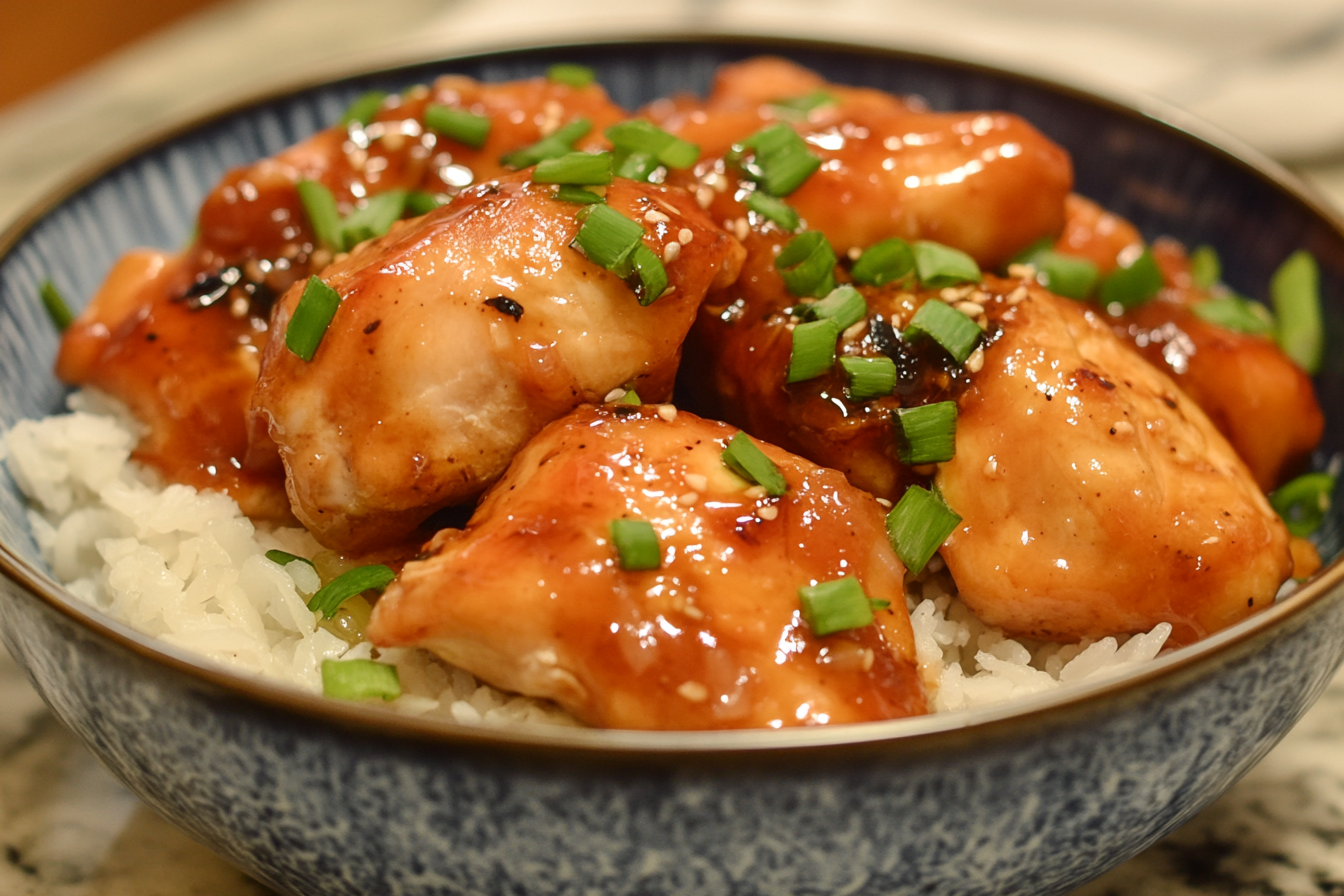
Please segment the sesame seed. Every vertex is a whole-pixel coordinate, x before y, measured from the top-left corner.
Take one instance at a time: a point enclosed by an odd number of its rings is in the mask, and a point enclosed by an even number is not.
[[[998,473],[996,456],[991,455],[987,460],[983,469],[984,475],[989,478],[996,478]]]
[[[240,296],[233,299],[230,304],[230,313],[232,317],[239,319],[246,317],[249,311],[250,304],[248,299]]]
[[[689,492],[679,496],[677,500],[678,504],[685,506],[693,506],[699,499],[699,495],[695,492]]]
[[[680,256],[681,244],[676,241],[669,241],[664,248],[663,259],[664,263],[670,263],[674,261]]]
[[[858,261],[862,255],[862,251],[859,247],[855,246],[849,248],[846,253],[847,257],[852,261]]]
[[[1034,265],[1026,264],[1010,264],[1007,269],[1008,276],[1012,278],[1025,280],[1034,279],[1036,272]]]
[[[940,292],[940,296],[944,301],[953,302],[962,300],[968,297],[975,288],[973,285],[963,285],[965,286],[949,287],[943,288]]]
[[[656,407],[656,412],[659,417],[667,422],[673,422],[677,418],[678,412],[677,408],[673,405],[669,404],[663,404]]]
[[[667,215],[654,209],[647,210],[643,217],[644,221],[652,224],[669,222],[671,220]]]
[[[680,228],[678,235],[678,241],[684,246],[690,244],[694,237],[694,233],[688,228]]]
[[[870,671],[875,661],[875,652],[870,648],[864,648],[861,650],[862,662],[861,667],[864,672]]]
[[[971,373],[977,373],[983,368],[984,360],[984,352],[983,347],[977,347],[967,359],[964,366],[967,371]]]
[[[893,503],[889,500],[880,497],[876,499],[877,503],[884,507],[889,509],[893,507]]]
[[[745,217],[739,217],[733,223],[734,232],[739,240],[745,240],[750,232],[750,227],[749,223]]]
[[[704,619],[705,613],[692,603],[688,599],[682,609],[683,613],[690,618],[697,620]]]
[[[1029,293],[1025,286],[1019,286],[1006,297],[1006,301],[1011,305],[1015,305],[1028,298]]]
[[[764,521],[772,521],[778,517],[778,508],[772,505],[768,505],[757,509],[757,516]]]
[[[676,286],[668,286],[663,292],[659,294],[658,298],[660,299],[671,295],[676,292]]]
[[[684,477],[686,484],[696,491],[702,493],[707,490],[708,482],[707,477],[701,474],[691,473],[687,473]]]
[[[693,681],[685,681],[677,689],[677,693],[688,701],[697,703],[705,701],[708,697],[708,690],[703,684]]]
[[[757,500],[766,497],[767,492],[766,492],[765,488],[759,485],[753,485],[744,490],[744,494],[748,499]]]
[[[954,307],[957,310],[968,317],[973,318],[983,314],[985,310],[981,305],[971,301],[967,300],[958,302]]]
[[[868,324],[866,319],[857,322],[846,329],[842,334],[845,339],[850,340],[858,340],[866,331]]]
[[[626,389],[618,387],[607,393],[604,399],[604,403],[610,403],[618,401],[624,397],[627,393]]]
[[[392,131],[384,134],[381,138],[381,144],[383,148],[389,152],[396,152],[400,150],[404,144],[405,140],[405,135],[399,131]]]
[[[695,197],[698,205],[703,209],[707,209],[713,201],[714,195],[714,191],[707,187],[701,187],[696,190]]]
[[[1127,421],[1122,420],[1113,424],[1111,428],[1113,433],[1121,435],[1128,435],[1134,433],[1134,427]]]

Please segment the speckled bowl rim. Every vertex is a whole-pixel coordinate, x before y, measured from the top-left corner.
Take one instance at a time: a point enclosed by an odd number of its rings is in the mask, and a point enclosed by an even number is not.
[[[1344,595],[1344,554],[1276,605],[1230,628],[1115,677],[1015,700],[1005,705],[904,719],[844,725],[763,730],[678,732],[529,726],[497,727],[419,718],[373,705],[341,702],[244,675],[144,634],[79,601],[46,573],[0,543],[0,572],[58,612],[119,647],[199,683],[276,710],[296,714],[366,735],[572,758],[643,763],[668,759],[701,764],[719,759],[785,757],[813,760],[830,753],[879,750],[883,755],[945,753],[971,741],[982,743],[1055,726],[1076,724],[1085,716],[1109,711],[1214,673],[1219,666],[1247,657],[1263,643],[1312,621],[1311,609]],[[571,52],[636,45],[711,44],[759,48],[762,52],[817,51],[930,64],[1016,82],[1082,101],[1160,128],[1228,161],[1307,207],[1344,239],[1344,217],[1316,192],[1276,162],[1202,120],[1149,97],[1072,87],[1045,77],[1017,72],[969,59],[900,48],[722,30],[714,33],[659,33],[540,44],[496,44],[446,56],[424,51],[395,51],[319,66],[264,89],[247,91],[204,112],[189,114],[120,146],[65,179],[0,232],[0,260],[42,218],[79,191],[119,165],[171,139],[259,104],[339,81],[369,77],[419,65],[463,63],[523,52]]]

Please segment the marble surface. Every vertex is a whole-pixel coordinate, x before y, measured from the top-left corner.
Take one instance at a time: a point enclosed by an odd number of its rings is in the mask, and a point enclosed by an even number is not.
[[[387,0],[375,8],[361,0],[247,0],[203,13],[0,116],[0,227],[74,170],[107,150],[200,107],[272,82],[351,61],[493,46],[526,40],[716,28],[742,31],[767,20],[775,31],[841,38],[852,35],[933,49],[948,48],[1112,89],[1149,91],[1182,102],[1285,160],[1339,206],[1344,207],[1344,106],[1336,101],[1344,76],[1344,6],[1334,0],[1288,0],[1274,5],[1273,21],[1262,21],[1266,4],[1218,0],[1219,28],[1208,29],[1211,0],[1125,1],[1124,9],[1161,10],[1161,29],[1126,31],[1116,2],[1090,4],[1088,13],[1060,19],[1057,0],[1012,5],[996,0],[833,0],[823,20],[802,0],[684,0],[621,16],[596,1],[516,0],[505,23],[494,0]],[[31,896],[261,896],[270,892],[167,824],[118,784],[48,712],[12,661],[0,651],[0,893]],[[1224,797],[1168,838],[1073,896],[1344,896],[1344,674],[1278,748]],[[1321,115],[1323,97],[1334,103]],[[289,39],[298,27],[306,39]]]

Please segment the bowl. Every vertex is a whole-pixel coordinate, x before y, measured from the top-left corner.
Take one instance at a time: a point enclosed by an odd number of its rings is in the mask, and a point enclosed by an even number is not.
[[[176,824],[269,885],[294,894],[584,894],[1061,893],[1143,850],[1217,797],[1271,749],[1323,690],[1344,655],[1344,568],[1337,562],[1270,610],[1124,676],[994,708],[882,723],[791,730],[687,733],[482,728],[401,717],[374,707],[332,701],[235,675],[111,621],[65,592],[42,563],[13,481],[0,476],[0,635],[52,709],[131,790]],[[367,89],[394,89],[452,71],[492,81],[535,75],[557,60],[590,64],[616,101],[629,108],[676,90],[705,91],[716,65],[768,51],[788,56],[834,80],[922,95],[934,109],[1003,109],[1021,114],[1073,153],[1078,191],[1127,216],[1150,238],[1163,234],[1220,248],[1227,281],[1246,294],[1264,295],[1273,269],[1292,249],[1309,248],[1321,263],[1330,345],[1317,387],[1329,421],[1317,465],[1344,448],[1344,224],[1272,163],[1153,103],[1129,105],[1031,78],[960,62],[870,48],[723,36],[519,50],[415,64],[277,92],[155,136],[50,197],[0,237],[0,424],[56,411],[64,390],[50,372],[58,340],[35,295],[47,275],[82,304],[119,253],[136,245],[180,245],[207,190],[226,169],[280,149],[338,118],[348,101]],[[1320,537],[1327,557],[1340,551],[1340,520],[1332,515]]]

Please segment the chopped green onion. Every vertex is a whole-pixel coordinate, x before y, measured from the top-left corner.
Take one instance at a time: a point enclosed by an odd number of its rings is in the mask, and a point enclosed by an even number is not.
[[[802,297],[822,297],[828,295],[835,287],[834,277],[835,253],[821,231],[805,231],[786,244],[776,257],[775,264],[788,289],[792,294]]]
[[[869,399],[891,394],[895,386],[897,375],[895,363],[887,356],[877,357],[845,357],[840,359],[840,363],[850,382],[846,395],[852,401],[865,401]]]
[[[339,294],[315,275],[310,277],[286,329],[285,340],[288,349],[306,362],[311,361],[341,301]]]
[[[874,622],[873,607],[857,579],[845,577],[839,579],[799,588],[799,594],[803,618],[816,636],[825,636],[836,632],[865,627]]]
[[[779,117],[786,118],[793,120],[805,119],[809,113],[819,108],[838,105],[837,99],[831,94],[823,90],[819,90],[800,96],[775,99],[769,103]]]
[[[1274,321],[1272,313],[1265,305],[1237,296],[1227,296],[1208,300],[1192,306],[1193,314],[1208,322],[1236,332],[1258,335],[1274,332]]]
[[[907,340],[924,334],[941,345],[958,364],[963,364],[970,355],[981,335],[979,327],[964,314],[935,299],[929,299],[921,306],[912,319],[903,334]]]
[[[527,147],[507,154],[501,158],[501,163],[510,168],[519,169],[530,167],[546,159],[559,157],[567,154],[573,150],[575,142],[585,136],[592,128],[591,122],[585,118],[580,118],[563,126],[552,134]]]
[[[541,161],[536,167],[532,176],[532,182],[541,184],[606,185],[612,182],[612,154],[606,152],[596,153],[572,152],[560,157]]]
[[[316,568],[312,561],[306,558],[280,550],[270,550],[265,553],[265,557],[275,563],[282,567],[292,562],[301,562],[306,564],[315,569]]]
[[[642,400],[635,389],[627,389],[625,393],[616,403],[625,405],[640,406],[643,404]]]
[[[425,109],[424,120],[427,127],[450,138],[475,149],[480,149],[485,143],[491,130],[492,122],[488,116],[479,115],[463,110],[437,104],[431,104]]]
[[[604,197],[595,193],[576,186],[566,185],[561,185],[555,194],[555,198],[560,201],[586,205],[605,202]]]
[[[630,261],[633,267],[633,287],[640,304],[646,306],[660,298],[668,286],[669,282],[664,265],[655,253],[641,241],[630,255]]]
[[[778,197],[788,196],[820,167],[822,160],[810,151],[803,140],[788,124],[778,123],[756,132],[740,144],[742,150],[751,149],[755,153],[751,163],[744,167],[745,172],[769,193]],[[734,155],[740,157],[741,151]]]
[[[647,182],[653,173],[658,170],[659,164],[655,156],[643,151],[620,155],[616,164],[616,176],[636,181]]]
[[[326,186],[317,181],[301,180],[296,185],[296,189],[318,242],[334,251],[341,251],[343,247],[343,238],[341,232],[341,220],[334,195]]]
[[[378,698],[389,701],[401,696],[401,688],[396,667],[388,664],[362,659],[348,660],[324,660],[321,669],[324,696],[340,699],[351,700]]]
[[[945,245],[929,241],[917,241],[911,247],[919,280],[926,286],[938,288],[969,282],[980,282],[981,272],[975,260],[964,252]]]
[[[637,118],[615,124],[605,130],[604,134],[611,142],[618,156],[623,157],[630,155],[641,154],[652,158],[654,167],[665,165],[670,168],[688,168],[699,158],[699,147],[675,136],[649,122]]]
[[[1125,310],[1133,309],[1154,297],[1164,284],[1163,277],[1150,248],[1145,247],[1142,254],[1128,266],[1118,268],[1102,280],[1098,289],[1098,299],[1103,306],[1109,308],[1113,304],[1117,304]]]
[[[768,496],[777,497],[784,495],[788,489],[787,481],[778,468],[745,433],[739,432],[733,436],[721,456],[722,462],[737,475],[764,488]]]
[[[1336,485],[1336,477],[1328,473],[1317,472],[1302,475],[1285,484],[1270,494],[1269,499],[1276,512],[1280,515],[1291,534],[1298,537],[1306,537],[1316,531],[1331,508],[1332,500]]]
[[[1091,296],[1099,278],[1099,270],[1093,262],[1081,257],[1068,255],[1054,251],[1048,240],[1017,257],[1019,262],[1033,265],[1036,269],[1038,282],[1057,295],[1073,299],[1081,300]]]
[[[343,603],[350,598],[369,590],[383,591],[395,577],[395,572],[385,565],[367,565],[348,570],[321,588],[310,600],[307,605],[309,609],[320,613],[327,619],[332,618]]]
[[[658,537],[651,523],[644,520],[616,519],[611,521],[609,528],[612,542],[617,551],[620,568],[627,571],[654,570],[661,566],[661,549]]]
[[[594,70],[586,66],[570,63],[557,63],[548,68],[546,78],[551,81],[576,88],[582,88],[592,84],[596,77]]]
[[[792,330],[792,345],[786,379],[786,383],[796,383],[820,376],[832,369],[836,358],[836,341],[840,333],[839,327],[833,319],[823,319],[812,322],[799,324]]]
[[[961,521],[961,517],[950,509],[937,493],[918,486],[911,486],[887,516],[886,523],[889,538],[896,552],[909,571],[916,574],[920,573],[930,559]]]
[[[580,211],[579,215],[585,217],[572,245],[577,246],[591,261],[609,270],[623,268],[629,257],[642,242],[644,231],[643,227],[605,204],[593,204]]]
[[[343,115],[340,122],[344,127],[352,123],[357,123],[363,126],[370,123],[388,95],[384,92],[375,90],[366,92],[352,102]]]
[[[752,212],[774,223],[786,232],[792,232],[798,228],[800,221],[797,211],[782,200],[771,196],[764,192],[758,190],[750,193],[746,200],[747,208]]]
[[[435,194],[422,190],[415,190],[407,193],[405,206],[407,211],[416,216],[427,214],[445,203]]]
[[[795,306],[794,312],[804,321],[830,319],[836,324],[838,331],[842,332],[867,317],[868,308],[863,296],[851,285],[845,284],[835,288],[824,298],[816,302],[806,303]]]
[[[1208,245],[1201,245],[1194,250],[1190,257],[1190,271],[1193,282],[1198,287],[1206,290],[1219,282],[1221,278],[1221,262],[1215,249]]]
[[[1285,354],[1311,375],[1319,370],[1324,348],[1324,333],[1319,288],[1319,269],[1315,259],[1307,250],[1298,250],[1288,257],[1272,276],[1270,287],[1271,300],[1279,325],[1275,338]]]
[[[875,611],[889,609],[891,605],[891,601],[876,599],[870,599],[869,602],[870,607]]]
[[[955,455],[955,439],[957,419],[957,407],[954,401],[944,401],[915,407],[898,409],[893,416],[897,435],[898,456],[903,463],[910,466],[950,461]]]
[[[407,190],[396,189],[374,195],[367,199],[365,205],[352,211],[341,223],[341,235],[343,247],[347,252],[363,241],[384,235],[395,221],[401,217],[406,204]]]
[[[47,279],[42,282],[39,287],[39,296],[42,303],[58,332],[64,332],[74,320],[74,316],[63,297],[51,280]]]
[[[910,276],[915,270],[915,257],[908,243],[898,238],[892,238],[882,241],[868,248],[854,264],[850,272],[857,282],[873,286],[881,286],[887,283],[904,279]]]

